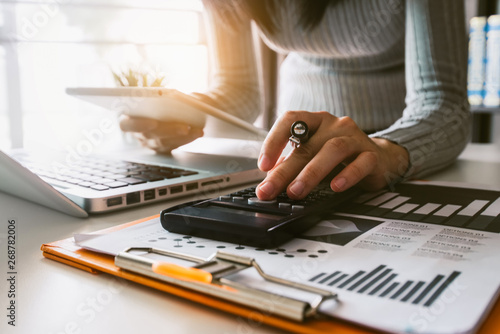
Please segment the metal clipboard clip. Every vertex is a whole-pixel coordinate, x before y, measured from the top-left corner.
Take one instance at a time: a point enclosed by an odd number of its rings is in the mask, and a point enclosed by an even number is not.
[[[269,275],[264,272],[254,259],[219,251],[206,259],[171,251],[154,248],[132,247],[118,254],[115,258],[115,265],[125,270],[137,273],[169,283],[180,286],[233,302],[296,321],[302,321],[317,316],[319,307],[325,300],[338,299],[336,294],[326,290]],[[247,286],[229,279],[225,277],[250,268],[255,268],[261,277],[267,281],[298,290],[318,295],[313,302],[307,302]],[[184,260],[195,263],[190,268],[167,262],[145,257],[144,253],[157,255]]]

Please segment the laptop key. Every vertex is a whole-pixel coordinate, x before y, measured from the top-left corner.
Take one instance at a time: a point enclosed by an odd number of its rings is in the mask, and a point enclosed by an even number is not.
[[[177,178],[181,176],[181,175],[176,174],[172,173],[160,173],[164,178],[168,179]]]
[[[69,178],[71,179],[67,179],[65,182],[72,184],[77,184],[81,182],[82,182],[82,180],[74,178]]]
[[[171,173],[175,170],[173,168],[165,167],[161,169],[158,171],[161,173]]]
[[[91,174],[95,176],[105,177],[106,176],[110,174],[109,172],[100,170],[94,170]]]
[[[148,182],[145,180],[135,178],[127,177],[125,178],[117,179],[117,181],[124,182],[125,182],[132,185],[144,183]]]
[[[63,175],[59,175],[58,173],[55,178],[59,181],[67,182],[68,179],[72,179],[70,177]]]
[[[104,176],[107,178],[116,180],[126,178],[127,176],[127,174],[111,174]]]
[[[86,181],[82,182],[81,182],[77,184],[78,186],[87,187],[87,188],[92,186],[96,184],[95,183]]]
[[[103,178],[99,179],[93,180],[94,183],[103,184],[105,184],[110,183],[116,181],[113,179],[106,178]]]
[[[110,188],[117,188],[122,187],[130,185],[129,184],[125,182],[115,181],[113,182],[112,182],[104,184],[104,185],[109,187]]]
[[[98,181],[97,182],[102,179],[102,177],[95,175],[90,175],[86,176],[82,178],[85,181],[94,182]]]
[[[84,179],[82,178],[89,174],[86,174],[78,172],[73,171],[67,176],[69,176],[76,179]]]
[[[113,168],[108,171],[115,174],[120,174],[127,173],[128,171],[127,169],[121,168]]]
[[[140,174],[133,177],[151,182],[163,180],[166,179],[162,176],[157,174]]]
[[[92,189],[101,191],[103,190],[107,190],[110,188],[107,186],[99,184],[95,184],[95,185],[89,187]]]

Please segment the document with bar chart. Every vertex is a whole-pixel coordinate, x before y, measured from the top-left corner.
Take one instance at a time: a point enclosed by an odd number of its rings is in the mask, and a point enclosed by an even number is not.
[[[395,189],[363,194],[297,238],[275,249],[262,249],[171,233],[164,230],[156,219],[110,234],[83,241],[80,245],[89,249],[115,254],[129,246],[153,246],[205,257],[219,250],[254,257],[268,274],[311,284],[338,293],[339,302],[329,301],[320,308],[322,313],[388,332],[399,333],[474,333],[498,297],[500,284],[500,191],[467,188],[452,184],[446,186],[430,182],[411,182],[398,185]],[[240,273],[231,278],[248,285],[286,295],[288,291],[261,280],[256,273]],[[312,296],[298,295],[295,290],[293,297],[308,300]]]

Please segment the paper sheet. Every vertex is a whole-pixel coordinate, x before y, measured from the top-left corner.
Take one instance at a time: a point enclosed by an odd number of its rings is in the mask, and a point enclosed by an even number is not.
[[[264,270],[270,274],[332,290],[339,294],[340,303],[330,302],[323,305],[321,311],[330,315],[390,332],[445,333],[466,333],[475,330],[497,296],[500,284],[500,192],[493,191],[437,186],[430,183],[403,185],[392,191],[362,195],[342,213],[338,212],[297,238],[275,249],[262,249],[171,233],[163,229],[157,218],[108,235],[99,236],[79,243],[82,247],[114,255],[130,246],[163,248],[207,258],[216,251],[221,250],[255,258]],[[250,272],[243,272],[231,278],[265,290],[267,284]]]

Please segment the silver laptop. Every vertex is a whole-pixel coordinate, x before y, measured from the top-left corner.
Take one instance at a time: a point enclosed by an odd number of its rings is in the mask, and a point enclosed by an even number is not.
[[[264,173],[258,170],[256,159],[234,156],[225,156],[181,151],[177,150],[170,156],[165,156],[145,153],[131,155],[135,158],[112,157],[92,156],[68,163],[63,156],[51,157],[30,154],[24,151],[14,151],[8,153],[0,152],[0,191],[5,192],[77,217],[86,217],[90,213],[102,213],[190,195],[200,194],[203,198],[215,196],[220,189],[232,186],[254,183],[263,179]]]

